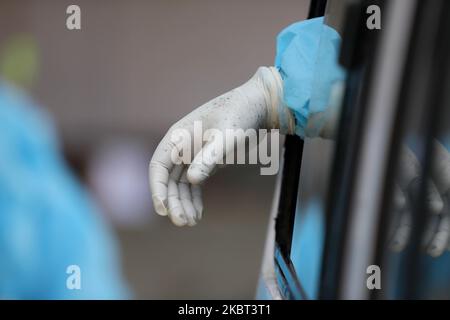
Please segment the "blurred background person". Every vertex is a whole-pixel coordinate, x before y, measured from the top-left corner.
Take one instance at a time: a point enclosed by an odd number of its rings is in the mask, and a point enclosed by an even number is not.
[[[90,197],[69,170],[61,153],[58,140],[49,115],[24,92],[31,87],[38,69],[38,50],[32,38],[24,36],[14,36],[5,44],[1,62],[2,79],[0,83],[0,236],[0,299],[115,299],[128,297],[127,289],[121,276],[120,263],[117,253],[115,240]],[[74,265],[76,269],[77,283],[75,289],[70,282]]]
[[[98,207],[92,219],[103,221],[102,226],[110,226],[116,238],[124,277],[135,298],[251,298],[255,295],[275,182],[275,176],[260,176],[258,166],[237,166],[220,170],[204,193],[205,215],[201,224],[194,229],[179,229],[153,212],[148,183],[148,162],[158,142],[174,119],[180,118],[195,106],[220,94],[223,90],[243,81],[259,66],[272,64],[276,35],[289,24],[306,18],[310,0],[287,0],[281,5],[270,0],[228,1],[187,0],[182,2],[161,0],[124,2],[118,0],[76,1],[81,10],[81,30],[67,30],[66,25],[66,9],[73,1],[8,0],[0,2],[0,56],[4,57],[5,48],[17,34],[31,39],[38,54],[39,72],[35,74],[33,84],[25,89],[38,104],[46,107],[57,127],[62,154],[76,179],[82,182]],[[17,188],[25,188],[27,182],[17,179]],[[67,276],[65,268],[62,272],[64,290]],[[11,232],[1,236],[13,241]],[[86,282],[81,265],[82,287]]]

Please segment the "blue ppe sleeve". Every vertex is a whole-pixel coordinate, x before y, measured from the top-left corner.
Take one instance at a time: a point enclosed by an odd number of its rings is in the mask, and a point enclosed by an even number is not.
[[[295,23],[287,27],[278,35],[277,40],[275,63],[283,79],[284,93],[284,103],[294,112],[296,123],[296,134],[305,138],[305,128],[311,114],[323,111],[328,107],[332,85],[345,79],[345,72],[338,64],[338,57],[341,40],[339,34],[332,28],[325,24],[322,17]]]
[[[323,251],[325,228],[323,203],[319,198],[314,198],[306,203],[304,207],[298,207],[296,210],[293,236],[292,241],[291,259],[295,269],[305,291],[306,295],[309,299],[318,299],[318,293],[321,269],[321,259]]]
[[[59,150],[55,133],[48,115],[19,90],[0,81],[0,259],[0,299],[108,299],[127,298],[128,290],[122,278],[119,265],[119,259],[113,234],[101,218],[95,206],[88,195],[68,169]],[[73,289],[70,283],[77,274],[70,270],[71,264],[79,267],[81,289]]]

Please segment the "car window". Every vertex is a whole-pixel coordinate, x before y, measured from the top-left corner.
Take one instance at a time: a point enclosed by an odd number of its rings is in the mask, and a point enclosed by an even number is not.
[[[381,220],[379,259],[383,276],[382,289],[376,296],[380,298],[450,299],[450,255],[449,251],[450,227],[449,194],[450,178],[450,95],[450,51],[447,39],[450,35],[449,6],[445,1],[437,1],[431,5],[424,2],[419,4],[410,51],[406,67],[406,73],[399,101],[398,127],[396,132],[399,141],[393,146],[392,163],[389,174],[391,178],[387,184],[386,209]]]
[[[319,65],[313,80],[310,105],[310,119],[314,117],[319,120],[328,117],[335,120],[325,122],[333,125],[324,132],[320,121],[312,122],[315,126],[308,121],[306,133],[307,138],[303,140],[296,136],[287,136],[284,151],[284,160],[277,217],[275,225],[275,273],[279,289],[284,298],[293,299],[336,298],[338,290],[340,267],[342,261],[352,184],[361,128],[371,77],[374,52],[378,32],[366,32],[364,18],[367,1],[311,1],[320,10],[313,10],[309,17],[324,16],[324,33],[342,35],[342,41],[338,39],[339,51],[333,59],[325,59],[330,51],[330,41],[320,35],[318,50],[319,62],[327,62],[326,67]],[[342,81],[325,84],[327,70],[335,69],[342,66]],[[307,137],[317,135],[318,132],[329,139]],[[324,109],[334,110],[334,113],[326,113]],[[325,104],[327,108],[317,108]]]
[[[297,275],[308,299],[314,299],[318,297],[319,282],[321,273],[321,265],[325,234],[325,205],[330,177],[330,171],[334,155],[335,142],[331,139],[313,138],[305,138],[304,145],[295,215],[291,250],[290,257]],[[325,96],[328,103],[326,110],[310,116],[322,116],[321,112],[331,112],[330,108],[335,108],[332,118],[337,122],[339,118],[340,107],[343,96],[344,81],[338,81],[329,85],[324,85],[327,75],[324,69],[339,68],[338,53],[330,56],[330,39],[325,32],[329,31],[338,33],[339,25],[342,21],[342,17],[346,2],[340,1],[328,1],[325,16],[325,29],[319,42],[318,57],[318,64],[313,82],[310,109],[314,111],[317,105],[320,111]],[[325,59],[329,59],[334,58],[326,64],[322,63]],[[329,26],[327,22],[332,22],[334,26]],[[313,137],[318,132],[312,132]],[[312,128],[316,131],[321,128]]]

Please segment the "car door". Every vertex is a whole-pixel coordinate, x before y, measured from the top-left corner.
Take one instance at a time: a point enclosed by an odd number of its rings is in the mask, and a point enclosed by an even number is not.
[[[424,239],[438,235],[442,238],[449,227],[448,195],[443,195],[445,207],[437,215],[430,214],[427,193],[432,176],[446,171],[447,167],[437,160],[433,147],[437,140],[447,153],[449,148],[448,51],[448,4],[444,1],[424,2],[412,1],[312,1],[310,16],[325,15],[325,21],[343,36],[339,63],[346,69],[345,93],[342,98],[340,120],[335,141],[286,137],[283,165],[275,198],[273,214],[276,218],[273,235],[268,237],[266,255],[273,258],[273,278],[264,266],[271,262],[266,257],[263,267],[263,275],[274,282],[278,293],[276,297],[288,299],[328,299],[411,298],[446,297],[449,291],[449,269],[448,250],[433,258],[423,248]],[[405,174],[404,151],[406,147],[416,156],[420,167],[412,195],[405,189],[406,200],[399,211],[397,189]],[[368,28],[367,20],[374,5],[382,14],[382,29]],[[373,270],[381,273],[382,286],[371,287],[368,281]],[[397,249],[392,241],[401,237],[404,241],[402,250]]]

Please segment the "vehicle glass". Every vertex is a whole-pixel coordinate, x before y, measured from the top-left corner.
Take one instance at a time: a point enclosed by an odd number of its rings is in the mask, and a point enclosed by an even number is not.
[[[450,254],[449,250],[450,220],[449,202],[450,190],[450,77],[448,48],[443,47],[449,35],[448,15],[442,14],[440,20],[429,13],[439,10],[439,4],[444,6],[444,2],[436,2],[436,6],[428,6],[422,3],[418,10],[418,20],[415,24],[417,29],[413,32],[418,36],[413,38],[409,57],[406,67],[408,73],[405,79],[405,87],[399,101],[402,122],[404,129],[394,152],[396,160],[389,186],[388,209],[381,229],[387,226],[382,250],[383,256],[381,268],[383,276],[380,298],[389,299],[403,298],[426,299],[450,299]],[[446,31],[442,26],[442,21],[446,26]],[[416,76],[420,70],[421,77]]]
[[[302,161],[294,223],[294,227],[290,257],[300,282],[308,298],[313,299],[318,297],[318,292],[321,269],[321,261],[325,235],[325,198],[327,193],[335,143],[332,139],[312,138],[306,138],[304,142],[304,149]],[[336,120],[326,120],[336,122],[339,117],[340,105],[344,90],[344,81],[339,81],[328,87],[324,84],[326,74],[324,66],[316,66],[316,73],[313,82],[310,110],[315,111],[315,106],[319,105],[323,97],[328,97],[328,105],[324,111],[310,114],[310,119],[316,117],[335,119]],[[340,25],[343,21],[343,12],[346,1],[339,1],[333,0],[327,2],[324,28],[333,28],[333,32],[339,33]],[[330,46],[327,36],[321,36],[319,40],[318,56],[328,58]],[[321,128],[320,126],[309,126],[309,121],[307,130],[311,130],[310,135],[316,135]],[[330,63],[338,65],[337,56]]]

